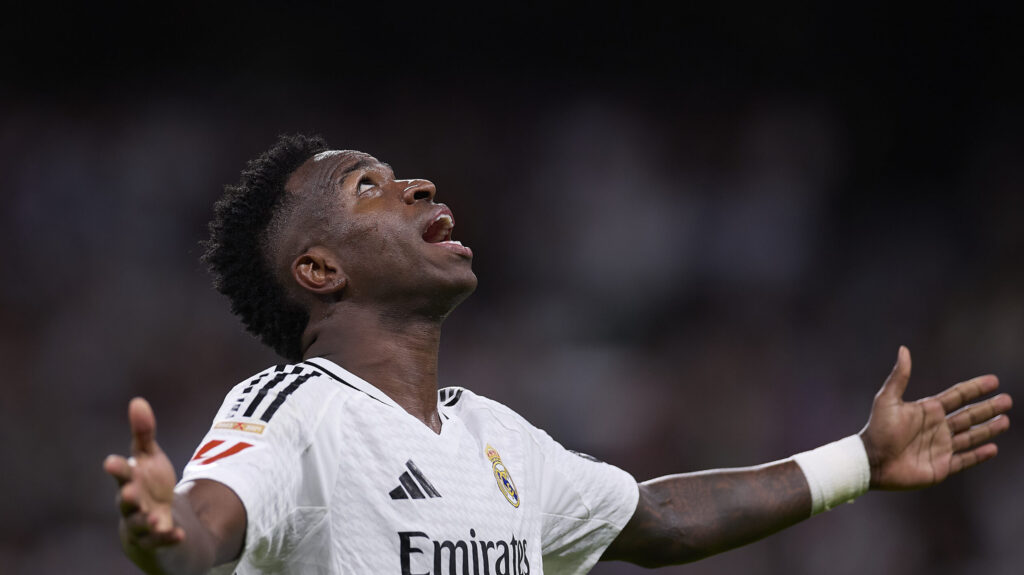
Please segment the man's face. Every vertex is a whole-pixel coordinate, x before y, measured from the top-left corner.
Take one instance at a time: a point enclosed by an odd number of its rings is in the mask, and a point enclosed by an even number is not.
[[[427,180],[398,180],[390,166],[359,152],[321,152],[296,172],[302,188],[317,186],[326,199],[317,207],[325,213],[315,215],[326,232],[321,242],[337,256],[347,280],[344,297],[354,302],[361,301],[405,305],[443,317],[476,288],[477,279],[471,268],[472,251],[450,237],[455,219],[447,206],[434,202],[435,186]]]

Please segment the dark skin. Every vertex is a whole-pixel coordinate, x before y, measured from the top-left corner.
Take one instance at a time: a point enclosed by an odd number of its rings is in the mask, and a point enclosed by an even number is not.
[[[442,320],[476,287],[469,249],[447,242],[427,242],[423,233],[445,208],[434,202],[435,186],[426,180],[397,180],[389,166],[358,152],[324,153],[306,162],[290,178],[285,189],[296,201],[278,226],[270,261],[291,296],[306,305],[311,318],[303,337],[304,357],[326,357],[372,383],[436,433],[442,429],[436,399],[438,353]],[[603,559],[628,561],[650,567],[693,561],[759,539],[811,516],[811,494],[804,476],[797,464],[789,460],[761,466],[667,476],[641,483],[638,506],[630,522],[606,551]],[[205,573],[209,567],[236,559],[243,549],[246,521],[245,508],[232,490],[217,482],[199,479],[186,494],[175,494],[176,473],[155,439],[155,417],[147,402],[138,397],[130,402],[131,459],[111,454],[103,467],[119,484],[120,535],[126,554],[147,573]],[[928,486],[994,457],[998,450],[991,440],[1009,427],[1010,396],[1003,394],[981,400],[999,387],[996,376],[986,375],[962,382],[935,396],[911,402],[902,400],[910,375],[910,352],[901,347],[895,368],[875,398],[868,423],[860,433],[871,464],[871,489],[910,489]]]
[[[650,567],[689,562],[752,542],[810,517],[811,497],[804,475],[795,462],[786,461],[757,467],[720,470],[663,477],[640,484],[640,503],[632,519],[605,553],[603,559],[629,561]],[[981,401],[975,401],[997,389],[999,380],[993,375],[980,376],[957,384],[937,395],[910,402],[902,400],[912,371],[909,349],[900,346],[897,363],[874,400],[869,421],[860,433],[871,465],[870,489],[901,490],[927,487],[996,456],[998,449],[991,439],[1009,429],[1007,413],[1013,402],[1006,393]]]

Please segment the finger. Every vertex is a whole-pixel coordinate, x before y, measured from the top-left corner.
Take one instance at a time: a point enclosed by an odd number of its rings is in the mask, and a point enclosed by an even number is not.
[[[148,525],[145,514],[139,513],[121,522],[120,529],[123,538],[130,541],[132,545],[141,549],[149,550],[179,543],[185,539],[186,535],[182,527],[174,527],[164,532],[158,532],[151,529]]]
[[[900,346],[898,352],[898,357],[895,366],[883,385],[880,394],[894,399],[901,399],[905,391],[908,384],[911,372],[911,358],[909,350],[904,346]]]
[[[174,528],[174,520],[171,512],[168,507],[161,507],[149,514],[148,521],[150,528],[156,533],[164,533]]]
[[[954,434],[961,432],[1008,411],[1012,406],[1012,400],[1008,394],[1001,394],[987,400],[963,408],[947,417],[947,421]]]
[[[103,462],[104,471],[113,477],[117,482],[119,486],[123,486],[124,484],[132,479],[132,467],[127,459],[121,456],[111,454]]]
[[[133,454],[151,454],[156,450],[155,437],[156,425],[154,413],[147,401],[140,397],[136,397],[129,403],[129,418],[132,436],[132,444],[131,449]]]
[[[992,392],[998,388],[998,378],[993,375],[983,375],[957,384],[942,392],[936,396],[943,405],[947,414],[956,410],[977,398]]]
[[[139,547],[146,549],[153,549],[177,544],[181,542],[185,539],[185,531],[180,527],[176,527],[171,530],[166,532],[151,532],[141,536],[136,540]]]
[[[954,474],[964,470],[968,469],[995,457],[998,453],[998,449],[996,445],[992,443],[988,443],[969,451],[961,453],[954,454],[950,463],[950,474]]]
[[[150,527],[147,514],[137,511],[124,517],[123,521],[125,530],[135,538],[139,538],[152,532],[152,528]]]
[[[167,535],[174,531],[176,527],[170,513],[165,510],[148,513],[139,510],[123,517],[123,528],[136,539],[147,535]]]
[[[960,452],[969,449],[986,442],[1008,430],[1010,425],[1010,421],[1008,417],[1001,415],[981,425],[976,426],[953,436],[952,441],[952,448],[954,452]]]
[[[141,507],[138,496],[138,491],[137,486],[133,483],[126,483],[120,490],[117,499],[117,503],[120,509],[122,516],[126,517],[134,513],[139,511]]]

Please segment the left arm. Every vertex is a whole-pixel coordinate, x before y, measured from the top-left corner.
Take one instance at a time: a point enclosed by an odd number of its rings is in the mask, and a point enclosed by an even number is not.
[[[688,562],[750,543],[812,516],[812,491],[800,466],[791,459],[756,467],[710,471],[668,476],[641,483],[639,502],[633,517],[601,558],[605,560],[625,560],[649,567]],[[870,488],[887,490],[920,488],[938,483],[946,477],[995,457],[998,448],[990,440],[1010,427],[1005,414],[1013,404],[1009,395],[1003,394],[972,404],[977,399],[996,390],[999,379],[987,374],[958,384],[937,395],[910,403],[901,399],[909,381],[911,362],[909,352],[901,346],[896,366],[875,398],[868,423],[860,433],[870,467]]]
[[[631,520],[604,554],[601,560],[625,560],[648,568],[690,562],[755,541],[809,517],[811,510],[811,494],[801,469],[794,461],[789,460],[757,467],[717,470],[666,476],[641,483],[637,508]]]

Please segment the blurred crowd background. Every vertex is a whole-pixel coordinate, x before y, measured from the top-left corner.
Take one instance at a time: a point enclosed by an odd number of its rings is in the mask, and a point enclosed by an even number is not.
[[[674,472],[754,464],[784,457],[858,431],[901,343],[914,353],[913,399],[977,374],[995,372],[1020,402],[1024,372],[1024,175],[1018,27],[1005,15],[963,4],[927,8],[678,6],[673,16],[643,4],[578,10],[537,5],[441,12],[434,6],[246,4],[243,9],[139,6],[134,13],[47,6],[3,19],[0,91],[0,362],[4,370],[0,418],[0,574],[133,574],[119,550],[113,483],[100,469],[104,455],[128,449],[127,401],[145,395],[158,413],[158,439],[180,470],[204,433],[227,389],[279,359],[242,330],[198,261],[212,204],[243,167],[284,132],[318,132],[335,147],[361,149],[391,163],[400,177],[430,178],[456,215],[455,236],[474,248],[479,290],[447,321],[441,361],[442,384],[464,386],[505,403],[567,445],[619,465],[641,479]],[[1011,429],[995,461],[921,493],[874,494],[741,550],[663,573],[718,574],[1020,574],[1024,533],[1024,444]],[[624,564],[601,564],[594,574],[641,573]]]

